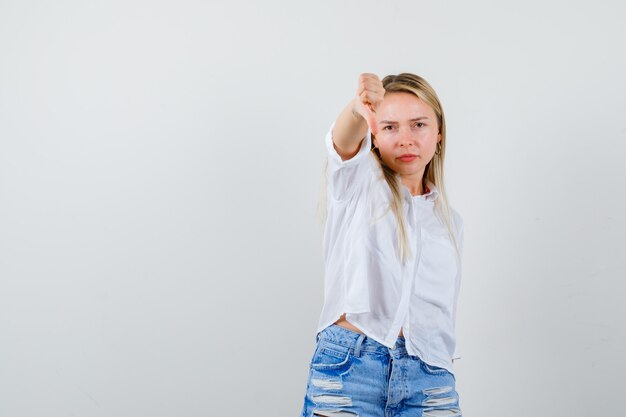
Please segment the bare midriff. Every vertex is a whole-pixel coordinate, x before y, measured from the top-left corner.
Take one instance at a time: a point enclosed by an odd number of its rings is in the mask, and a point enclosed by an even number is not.
[[[334,324],[352,331],[363,334],[363,332],[358,328],[351,323],[346,320],[345,313],[334,323]],[[399,335],[399,337],[403,337],[403,333],[401,328]]]

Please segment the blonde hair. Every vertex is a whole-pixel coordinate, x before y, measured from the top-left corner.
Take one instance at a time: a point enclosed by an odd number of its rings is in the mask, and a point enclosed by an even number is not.
[[[397,75],[389,75],[382,79],[383,86],[387,93],[394,92],[406,92],[416,96],[432,108],[436,116],[441,138],[439,152],[435,154],[425,168],[422,183],[425,189],[426,182],[431,182],[437,187],[439,194],[435,202],[435,213],[446,227],[451,240],[459,257],[459,243],[454,232],[455,225],[445,189],[444,180],[444,167],[446,143],[446,128],[444,112],[440,100],[431,85],[424,79],[418,75],[407,73],[402,73]],[[400,176],[383,163],[377,150],[372,143],[372,151],[376,153],[386,181],[392,193],[390,208],[396,217],[398,225],[398,237],[399,257],[402,262],[411,257],[408,240],[403,208],[404,201],[401,192]]]

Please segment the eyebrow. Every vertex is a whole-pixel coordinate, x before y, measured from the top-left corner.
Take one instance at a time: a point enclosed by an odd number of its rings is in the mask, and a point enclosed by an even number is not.
[[[378,123],[382,124],[395,124],[399,123],[396,121],[384,120]],[[417,121],[425,119],[429,119],[427,118],[429,117],[423,116],[415,118],[409,120],[410,122]]]

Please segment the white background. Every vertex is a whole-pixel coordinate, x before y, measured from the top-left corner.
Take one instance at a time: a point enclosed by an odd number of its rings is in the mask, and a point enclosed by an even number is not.
[[[323,138],[335,117],[354,92],[359,72],[422,74],[437,90],[448,118],[447,181],[452,204],[465,218],[464,278],[459,308],[458,336],[464,358],[454,364],[464,416],[599,416],[620,413],[626,361],[625,254],[626,105],[625,4],[621,1],[326,1],[306,2],[108,1],[3,1],[0,9],[0,417],[273,416],[296,416],[300,411],[322,298],[321,230],[318,209],[324,154]]]

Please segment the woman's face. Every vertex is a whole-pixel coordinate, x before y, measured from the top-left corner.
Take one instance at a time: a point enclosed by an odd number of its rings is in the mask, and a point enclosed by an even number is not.
[[[400,92],[386,93],[383,101],[376,110],[376,118],[378,126],[378,132],[373,141],[374,145],[378,148],[382,159],[387,165],[401,176],[421,180],[426,166],[432,158],[436,150],[436,145],[441,139],[435,113],[431,107],[416,96],[410,93]]]

